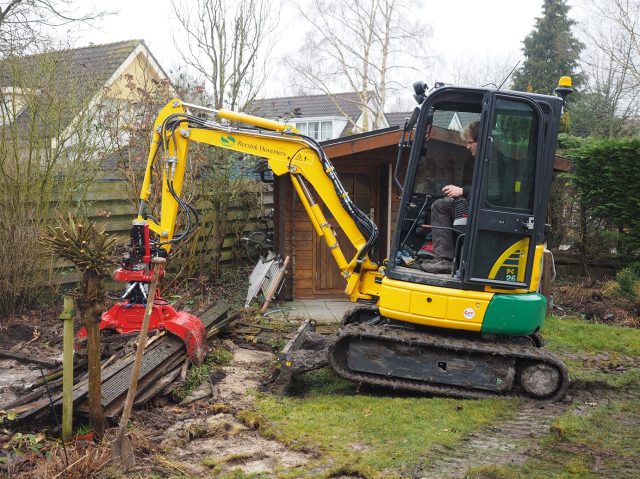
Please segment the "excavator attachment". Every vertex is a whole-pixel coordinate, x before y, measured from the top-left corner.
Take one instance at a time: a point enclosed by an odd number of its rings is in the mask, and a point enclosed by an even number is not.
[[[305,372],[321,368],[328,365],[327,356],[327,352],[329,345],[330,337],[320,334],[316,332],[316,322],[313,320],[306,320],[298,329],[279,354],[278,358],[279,368],[277,375],[271,384],[271,393],[281,396],[286,394],[295,375]]]
[[[161,248],[153,247],[150,239],[149,224],[143,221],[134,221],[131,233],[131,242],[129,250],[122,259],[121,266],[113,274],[113,279],[126,284],[126,288],[119,301],[101,315],[100,330],[112,331],[122,335],[141,330],[148,297],[148,288],[153,275],[152,256],[166,256],[166,252]],[[206,328],[200,319],[187,312],[175,310],[158,292],[155,298],[149,322],[149,330],[165,330],[181,338],[187,349],[187,353],[192,362],[197,365],[203,362],[207,353]],[[81,339],[87,335],[83,327],[77,334],[77,338]]]
[[[199,318],[184,311],[177,311],[162,298],[157,296],[153,306],[149,324],[149,330],[164,330],[181,338],[187,349],[187,353],[191,361],[197,365],[201,364],[205,359],[208,349],[206,341],[206,328]],[[142,320],[146,305],[141,303],[130,303],[125,301],[117,303],[101,315],[100,331],[112,331],[119,334],[126,334],[139,331],[142,325]],[[86,337],[86,330],[82,327],[77,334],[77,340]]]
[[[148,330],[165,330],[181,338],[186,346],[188,355],[192,362],[197,365],[203,362],[207,352],[206,333],[205,326],[199,318],[184,311],[177,311],[161,298],[157,297],[157,301],[153,306]],[[139,331],[141,327],[141,321],[146,305],[142,304],[119,302],[102,315],[100,330],[111,330],[120,334],[124,334],[135,331]]]

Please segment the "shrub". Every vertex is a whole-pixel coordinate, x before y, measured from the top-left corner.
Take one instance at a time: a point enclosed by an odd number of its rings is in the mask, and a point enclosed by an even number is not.
[[[640,303],[640,262],[634,262],[629,265],[618,272],[616,276],[616,281],[618,285],[618,292],[623,296],[637,303]]]
[[[640,220],[637,213],[640,208],[640,197],[637,193],[640,189],[640,170],[637,166],[637,159],[640,154],[640,140],[636,138],[630,139],[605,139],[588,141],[568,155],[574,161],[574,170],[572,174],[572,182],[578,194],[582,210],[582,232],[581,237],[583,244],[590,235],[590,230],[604,230],[618,240],[617,248],[627,261],[640,259]]]

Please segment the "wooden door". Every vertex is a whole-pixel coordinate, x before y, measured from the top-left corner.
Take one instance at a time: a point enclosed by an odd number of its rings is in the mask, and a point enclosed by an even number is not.
[[[353,167],[348,169],[340,169],[338,173],[341,181],[357,207],[377,221],[377,177],[375,168],[361,168]],[[338,296],[343,293],[346,283],[339,270],[331,253],[324,240],[316,235],[313,244],[313,295],[333,295]],[[355,249],[327,209],[323,209],[328,221],[334,228],[340,246],[348,262],[355,256]]]

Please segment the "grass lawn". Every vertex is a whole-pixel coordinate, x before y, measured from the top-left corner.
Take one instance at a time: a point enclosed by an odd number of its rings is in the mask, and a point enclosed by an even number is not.
[[[353,385],[336,377],[329,369],[303,375],[297,382],[298,394],[292,397],[280,398],[265,394],[256,395],[255,407],[264,422],[263,433],[280,441],[295,449],[316,452],[316,459],[302,467],[280,472],[282,478],[309,477],[327,477],[350,473],[369,478],[413,477],[416,467],[425,465],[431,449],[436,446],[446,453],[447,449],[454,450],[470,433],[513,417],[520,401],[516,399],[464,400],[395,395],[385,391],[367,390],[359,394]],[[638,405],[640,380],[638,368],[612,373],[598,370],[577,359],[568,361],[571,375],[583,381],[606,382],[609,400],[591,408],[588,414],[578,415],[570,412],[555,420],[550,434],[539,442],[540,447],[532,452],[531,459],[521,466],[494,466],[475,468],[471,472],[475,478],[610,477],[637,477],[628,475],[630,465],[640,464],[640,409]],[[589,356],[606,353],[614,360],[617,356],[636,357],[640,355],[640,330],[596,324],[577,319],[549,318],[543,332],[549,350]]]
[[[359,473],[366,477],[410,477],[412,468],[423,462],[426,452],[435,445],[453,447],[466,434],[506,417],[511,417],[519,400],[496,399],[472,401],[438,398],[384,396],[375,393],[355,394],[353,385],[338,378],[328,369],[306,374],[298,386],[310,389],[303,397],[276,398],[268,395],[258,397],[255,404],[268,423],[265,433],[292,447],[318,452],[317,465],[333,464],[331,473]],[[308,464],[302,471],[291,471],[282,477],[304,477],[310,468]]]
[[[519,466],[482,466],[470,469],[467,477],[471,479],[514,479],[591,478],[632,479],[640,476],[640,408],[636,398],[629,400],[621,400],[598,406],[591,414],[579,415],[569,411],[554,422],[551,433],[542,440],[540,450],[535,451],[527,462]]]

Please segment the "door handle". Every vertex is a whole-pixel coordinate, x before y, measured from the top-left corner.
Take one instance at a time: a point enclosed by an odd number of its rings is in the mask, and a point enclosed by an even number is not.
[[[534,229],[535,225],[535,222],[534,217],[530,217],[525,221],[519,221],[520,225],[522,225],[524,229],[529,231]]]

